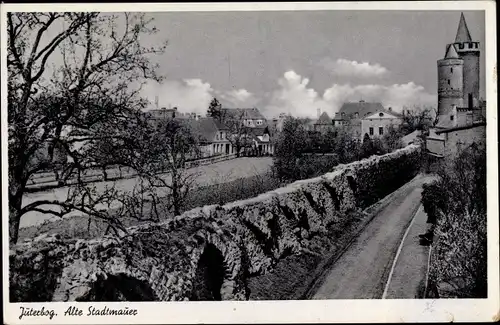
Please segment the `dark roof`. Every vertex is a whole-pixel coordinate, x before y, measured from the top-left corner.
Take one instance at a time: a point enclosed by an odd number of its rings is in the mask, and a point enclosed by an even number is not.
[[[247,128],[249,134],[251,134],[255,136],[261,136],[265,134],[266,133],[270,134],[268,127],[255,127],[251,128]],[[267,133],[266,131],[267,129]]]
[[[381,103],[376,103],[360,101],[361,102],[348,102],[343,104],[339,111],[340,114],[334,119],[338,119],[338,117],[342,117],[342,113],[345,113],[345,118],[354,118],[356,112],[359,114],[359,118],[362,118],[367,115],[381,110],[385,110]]]
[[[218,128],[216,120],[210,117],[206,117],[202,118],[197,119],[199,120],[193,119],[188,119],[184,120],[189,126],[194,134],[199,137],[199,141],[212,141],[214,138],[219,128]]]
[[[457,52],[454,44],[448,44],[447,47],[444,59],[460,59],[460,58]]]
[[[462,11],[461,15],[455,41],[455,43],[472,42],[472,39],[466,23],[465,18],[463,13]]]
[[[330,124],[333,122],[327,113],[328,112],[323,112],[318,119],[316,123],[317,124]]]
[[[224,118],[233,118],[238,119],[243,115],[244,118],[251,119],[260,119],[265,120],[265,118],[261,113],[258,108],[253,107],[255,108],[222,108],[222,114]]]

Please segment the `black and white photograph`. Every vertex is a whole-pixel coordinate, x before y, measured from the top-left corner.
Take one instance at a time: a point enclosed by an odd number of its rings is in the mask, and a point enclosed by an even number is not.
[[[376,304],[393,303],[395,322],[416,303],[428,311],[443,302],[454,304],[458,314],[435,307],[436,321],[466,319],[468,302],[471,320],[493,321],[499,317],[498,236],[497,112],[495,2],[457,2],[447,5],[435,1],[436,9],[405,9],[404,2],[387,9],[353,3],[342,9],[278,3],[244,8],[235,3],[198,6],[184,3],[163,8],[162,4],[56,5],[2,5],[2,205],[4,273],[4,310],[9,324],[110,323],[155,323],[175,320],[152,318],[154,310],[166,317],[173,308],[189,322],[228,322],[233,318],[201,317],[231,301],[229,312],[246,305],[246,322],[279,320],[282,313],[298,314],[303,303],[301,322],[335,321],[341,312],[344,320],[361,319],[357,310],[333,305],[347,301]],[[266,313],[277,310],[273,319],[258,315],[265,306]],[[420,320],[416,307],[409,319]],[[382,314],[371,321],[390,321]],[[310,308],[324,303],[317,314]]]

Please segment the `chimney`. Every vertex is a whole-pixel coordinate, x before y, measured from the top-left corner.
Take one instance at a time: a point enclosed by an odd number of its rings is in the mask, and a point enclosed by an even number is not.
[[[157,110],[159,107],[159,98],[156,94],[155,99],[155,106]]]
[[[319,108],[317,108],[317,116],[318,120],[321,114],[321,109]]]

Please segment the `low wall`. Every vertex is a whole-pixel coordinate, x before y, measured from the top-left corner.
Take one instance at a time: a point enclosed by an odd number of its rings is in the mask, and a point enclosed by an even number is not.
[[[39,238],[10,248],[10,298],[11,302],[26,301],[99,301],[125,300],[129,301],[152,300],[245,300],[249,297],[247,278],[269,272],[280,259],[309,248],[311,237],[326,236],[329,224],[342,222],[353,210],[364,209],[413,178],[419,170],[420,147],[412,145],[383,156],[376,156],[346,165],[339,165],[331,172],[317,178],[299,181],[251,199],[229,203],[223,206],[210,206],[194,209],[165,222],[131,227],[127,235],[120,237],[112,236],[91,240],[62,240],[56,236]]]

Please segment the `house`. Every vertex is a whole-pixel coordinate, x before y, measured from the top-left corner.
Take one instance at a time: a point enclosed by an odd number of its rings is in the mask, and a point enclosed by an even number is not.
[[[271,121],[271,132],[281,132],[283,129],[285,120],[290,116],[284,113],[280,113],[278,117],[274,117]]]
[[[250,109],[224,109],[222,114],[224,120],[220,120],[212,117],[192,118],[185,120],[193,132],[198,138],[200,145],[200,150],[203,157],[219,155],[229,155],[238,153],[235,143],[235,137],[239,137],[240,141],[250,145],[240,149],[242,154],[251,152],[256,155],[263,155],[272,154],[274,151],[271,134],[266,120],[257,108]],[[238,125],[235,130],[234,125]]]
[[[196,119],[186,119],[184,121],[190,128],[193,133],[197,138],[199,142],[201,157],[208,157],[225,154],[227,155],[235,153],[235,151],[228,138],[227,128],[217,120],[210,117],[203,117]]]
[[[260,156],[263,155],[272,155],[274,152],[273,140],[272,135],[268,127],[267,126],[263,128],[252,128],[247,131],[251,135],[252,141],[252,148],[255,153]]]
[[[150,119],[160,119],[175,118],[177,114],[177,107],[169,108],[162,107],[164,108],[156,109],[152,109],[145,112]]]
[[[388,109],[380,108],[373,112],[368,114],[361,119],[361,132],[363,139],[367,133],[370,138],[377,137],[381,137],[388,132],[390,127],[397,127],[403,123],[403,119],[402,115],[394,111],[390,108]]]
[[[242,121],[244,126],[250,128],[259,127],[263,127],[267,126],[267,120],[261,113],[258,109],[254,107],[255,108],[221,108],[221,120],[226,121]]]
[[[328,112],[323,112],[315,122],[313,127],[314,131],[322,133],[324,133],[334,129],[334,126],[333,121],[327,113]]]
[[[364,135],[362,132],[362,119],[367,116],[374,114],[378,112],[385,112],[385,110],[381,103],[369,102],[365,102],[363,99],[358,102],[348,102],[343,104],[339,111],[335,113],[333,120],[334,127],[342,130],[352,135],[352,137],[361,141]]]

